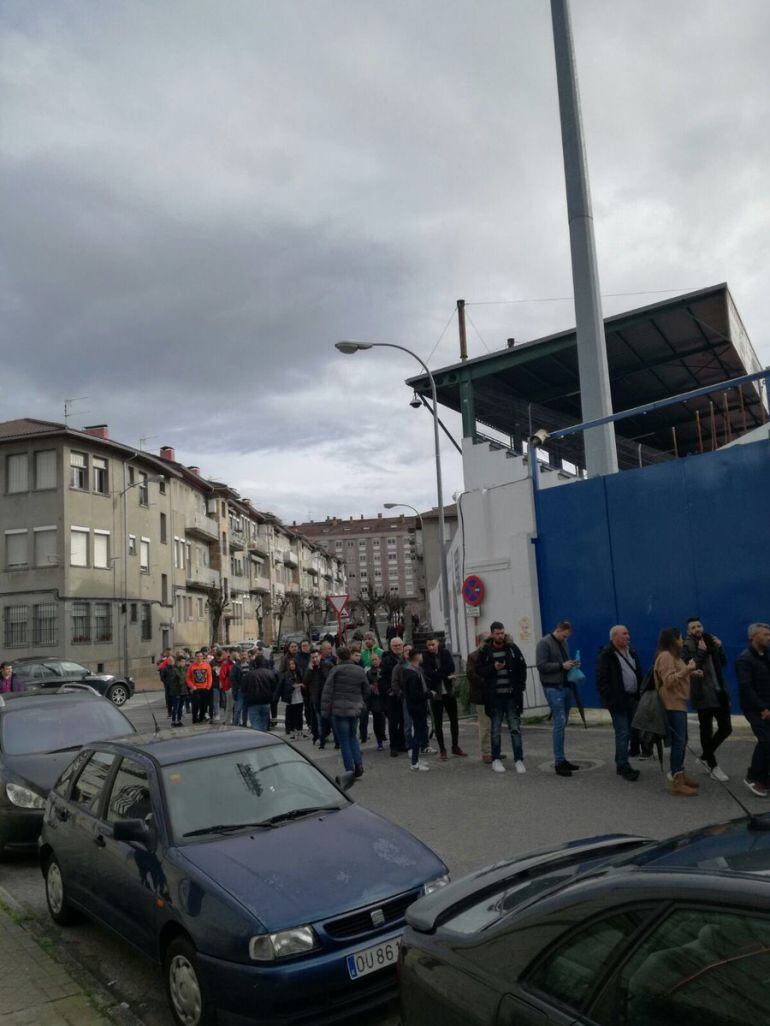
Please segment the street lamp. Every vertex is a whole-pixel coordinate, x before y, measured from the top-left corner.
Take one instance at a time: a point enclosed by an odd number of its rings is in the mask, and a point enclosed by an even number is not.
[[[445,523],[439,437],[439,425],[436,387],[434,378],[427,365],[418,354],[403,346],[392,343],[374,343],[345,340],[335,343],[335,347],[343,354],[350,355],[362,350],[368,350],[374,348],[392,348],[406,353],[419,363],[429,379],[432,397],[432,407],[434,426],[434,439],[440,544],[440,579],[442,608],[446,643],[450,644],[449,615],[449,591],[446,562]]]
[[[128,605],[128,575],[129,547],[127,505],[127,493],[131,488],[150,483],[159,483],[165,480],[165,476],[160,473],[143,477],[127,484],[116,496],[123,499],[124,558],[124,589],[123,603],[124,609],[123,632],[123,669],[124,675],[128,676],[128,622],[129,618]],[[126,465],[124,463],[124,480],[125,482]]]

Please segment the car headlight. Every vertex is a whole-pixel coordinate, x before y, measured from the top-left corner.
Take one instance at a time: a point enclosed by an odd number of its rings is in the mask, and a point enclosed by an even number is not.
[[[450,876],[446,874],[427,882],[423,886],[423,895],[428,895],[442,888],[450,883]]]
[[[29,789],[20,785],[12,783],[6,783],[6,794],[11,803],[21,808],[36,809],[43,809],[45,806],[45,799]]]
[[[252,937],[249,943],[249,954],[251,959],[257,961],[271,961],[275,959],[301,954],[312,950],[317,946],[316,937],[311,927],[303,926],[269,934]]]

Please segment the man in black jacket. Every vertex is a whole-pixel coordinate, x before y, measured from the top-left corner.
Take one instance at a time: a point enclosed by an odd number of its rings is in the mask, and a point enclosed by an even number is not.
[[[629,747],[632,742],[632,722],[638,703],[643,674],[641,662],[637,653],[630,645],[629,631],[623,624],[611,627],[609,635],[609,644],[600,650],[596,666],[596,679],[597,689],[604,706],[610,711],[615,737],[615,758],[617,774],[629,781],[636,781],[639,777],[639,771],[631,767],[629,761]]]
[[[752,729],[757,740],[750,767],[743,783],[757,796],[767,797],[770,783],[770,625],[763,623],[753,623],[748,630],[749,644],[738,657],[735,667],[742,710]]]
[[[525,658],[510,636],[506,634],[503,624],[497,621],[491,624],[489,638],[481,648],[476,664],[476,669],[484,684],[485,710],[491,721],[491,750],[493,771],[504,774],[505,768],[501,759],[501,731],[503,719],[507,721],[511,737],[516,772],[522,774],[526,772],[520,726],[527,675],[527,668]]]
[[[394,670],[403,660],[403,641],[396,636],[391,638],[388,651],[383,654],[380,665],[380,693],[383,698],[386,714],[388,718],[388,733],[390,741],[390,753],[392,757],[398,756],[399,752],[407,751],[404,730],[403,702],[401,693],[393,689],[392,679]]]
[[[436,736],[442,762],[447,760],[443,729],[443,715],[446,710],[450,725],[452,754],[456,756],[467,756],[459,744],[459,732],[457,700],[453,692],[453,680],[455,672],[455,665],[451,653],[444,647],[440,647],[437,639],[433,638],[426,641],[426,650],[422,662],[422,671],[430,691],[438,696],[431,702]]]
[[[257,656],[250,666],[242,683],[242,687],[248,719],[249,726],[262,731],[267,731],[270,725],[271,703],[277,700],[279,693],[279,682],[277,674],[267,666],[262,656]]]
[[[732,723],[729,693],[724,679],[723,670],[727,660],[720,640],[716,636],[706,633],[699,618],[691,617],[687,622],[687,632],[682,651],[682,659],[686,662],[693,660],[699,673],[691,675],[691,702],[698,714],[702,752],[699,762],[708,770],[714,779],[725,782],[730,778],[718,765],[715,753],[717,749],[732,732]],[[716,719],[717,731],[713,730]]]

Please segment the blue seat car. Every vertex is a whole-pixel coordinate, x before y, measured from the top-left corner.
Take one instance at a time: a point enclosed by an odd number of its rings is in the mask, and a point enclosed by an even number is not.
[[[172,1013],[179,1026],[206,1026],[215,1022],[275,1024],[324,1024],[379,1005],[396,996],[396,965],[406,909],[414,900],[448,882],[446,865],[429,849],[404,830],[352,802],[345,793],[353,774],[332,780],[297,750],[273,735],[233,726],[202,731],[187,728],[87,745],[63,773],[47,800],[39,848],[49,910],[55,922],[66,926],[79,911],[89,914],[162,966]]]

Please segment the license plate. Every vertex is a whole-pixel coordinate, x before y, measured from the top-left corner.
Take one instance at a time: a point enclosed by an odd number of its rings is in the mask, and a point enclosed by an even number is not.
[[[400,944],[400,938],[396,938],[367,948],[347,956],[347,965],[350,977],[354,980],[397,963]]]

